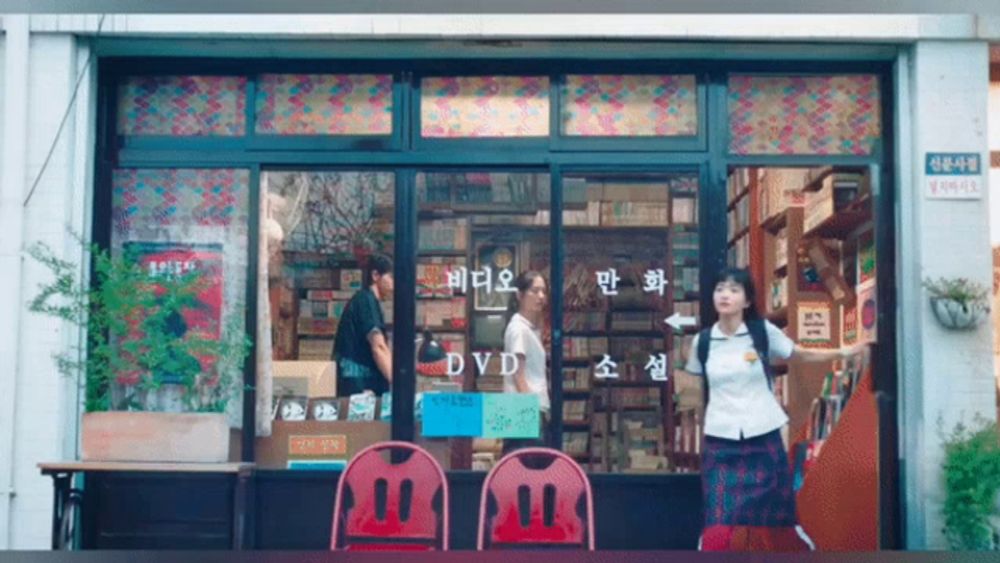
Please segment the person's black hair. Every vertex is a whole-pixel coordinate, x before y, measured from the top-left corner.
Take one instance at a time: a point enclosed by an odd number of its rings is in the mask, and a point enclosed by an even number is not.
[[[540,278],[544,281],[544,277],[540,272],[533,270],[528,270],[521,273],[514,281],[514,287],[519,291],[510,294],[510,298],[508,304],[507,317],[508,323],[514,314],[519,312],[520,308],[520,303],[518,297],[518,292],[521,293],[528,291],[534,283],[535,279]]]
[[[716,283],[712,287],[713,293],[718,284],[731,280],[731,281],[743,287],[746,297],[748,306],[744,311],[744,320],[759,319],[760,315],[756,304],[757,295],[753,278],[747,269],[731,267],[727,267],[720,271],[716,278]]]
[[[393,261],[388,255],[380,253],[371,254],[367,259],[364,274],[364,283],[366,287],[370,287],[374,283],[373,274],[377,272],[378,274],[383,275],[393,272]]]

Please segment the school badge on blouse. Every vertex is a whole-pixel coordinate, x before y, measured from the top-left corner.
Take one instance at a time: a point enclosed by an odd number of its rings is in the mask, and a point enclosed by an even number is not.
[[[751,364],[755,363],[759,358],[759,357],[755,350],[750,349],[746,351],[744,355],[744,360]]]

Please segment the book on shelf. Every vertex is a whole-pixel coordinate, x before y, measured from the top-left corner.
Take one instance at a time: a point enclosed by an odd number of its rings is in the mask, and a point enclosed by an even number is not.
[[[727,212],[729,238],[735,238],[749,227],[750,223],[749,209],[750,209],[748,196],[737,201],[735,206]]]
[[[810,169],[784,168],[769,168],[761,182],[761,186],[758,191],[759,209],[759,219],[762,223],[791,207],[800,207],[805,205],[806,201],[805,192],[803,191]]]
[[[576,367],[571,368],[563,368],[563,386],[564,390],[575,391],[589,391],[591,387],[590,384],[590,371],[588,368]]]
[[[690,246],[686,244],[682,246],[678,245],[676,240],[672,247],[673,261],[675,266],[679,267],[697,265],[699,261],[700,255],[696,236],[694,243]],[[676,239],[678,235],[672,237]]]
[[[421,327],[436,328],[465,329],[467,323],[465,298],[456,298],[452,299],[430,300],[421,300],[416,302],[416,321]]]
[[[339,289],[343,291],[350,291],[355,292],[361,289],[363,278],[362,270],[358,269],[341,269],[339,277]]]
[[[424,299],[434,298],[445,299],[455,296],[455,288],[450,287],[448,282],[449,274],[458,268],[465,266],[467,262],[465,257],[421,257],[418,261],[416,268],[416,297]]]
[[[329,361],[333,356],[334,340],[325,338],[318,339],[310,338],[300,338],[298,341],[298,360],[303,361]]]
[[[563,437],[563,451],[572,456],[578,456],[587,454],[588,450],[589,433],[585,432],[575,432],[564,432]]]
[[[668,203],[670,190],[667,185],[654,183],[632,183],[604,182],[602,186],[601,201],[614,203],[623,202],[648,203]]]
[[[649,312],[616,312],[611,314],[611,331],[648,331],[653,329],[656,325],[656,314]]]
[[[697,266],[686,266],[674,269],[674,295],[675,299],[685,299],[688,294],[698,294],[700,283],[699,281],[700,271]]]
[[[302,335],[329,336],[331,337],[335,335],[338,327],[338,319],[333,319],[329,318],[323,319],[316,319],[299,317],[297,321],[297,334]]]
[[[779,230],[775,237],[774,245],[775,255],[775,268],[778,269],[787,266],[788,262],[788,231],[786,226]]]
[[[605,329],[606,314],[602,312],[575,312],[571,311],[564,313],[564,331],[568,332],[581,331],[600,331]]]
[[[339,283],[339,276],[335,278],[334,271],[326,268],[294,268],[297,287],[304,289],[324,289],[333,287]]]
[[[731,243],[727,251],[727,260],[730,265],[739,268],[746,268],[749,264],[750,244],[749,237],[745,235]]]
[[[418,249],[423,252],[444,251],[463,251],[468,248],[469,234],[469,223],[467,218],[455,218],[453,219],[439,219],[427,221],[420,221],[418,229]]]
[[[585,204],[585,208],[577,210],[573,209],[564,210],[563,215],[563,225],[568,227],[575,226],[585,226],[596,227],[600,226],[601,212],[601,203],[598,201],[590,201]]]
[[[498,393],[503,392],[503,383],[504,379],[502,375],[482,375],[476,378],[476,389],[480,392],[494,392]]]
[[[313,289],[306,292],[306,300],[323,301],[347,301],[351,299],[355,293],[355,291],[351,290],[317,289]]]
[[[586,422],[587,418],[587,400],[572,400],[563,400],[563,417],[564,421],[578,423]]]
[[[697,214],[698,210],[696,198],[679,197],[675,197],[672,201],[671,219],[673,224],[693,224],[697,222]]]
[[[601,356],[608,353],[609,346],[607,337],[568,337],[563,339],[563,354],[564,358],[573,359],[590,359],[594,357]]]
[[[601,205],[601,225],[612,227],[665,227],[669,224],[668,203],[617,201],[612,202],[604,201]]]
[[[731,202],[745,192],[749,188],[751,177],[751,169],[746,167],[734,169],[727,178],[727,201]]]
[[[348,301],[318,300],[305,299],[300,301],[299,308],[299,317],[311,319],[334,319],[339,320],[343,315],[347,302]]]

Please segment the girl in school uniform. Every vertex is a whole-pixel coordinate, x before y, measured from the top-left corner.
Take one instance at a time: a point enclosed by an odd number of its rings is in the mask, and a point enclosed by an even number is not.
[[[763,363],[774,357],[812,362],[827,362],[867,354],[867,346],[824,350],[805,349],[795,343],[774,325],[760,317],[752,300],[755,293],[752,278],[746,270],[732,268],[721,271],[713,293],[714,306],[719,319],[710,329],[696,336],[689,351],[685,371],[706,378],[709,392],[704,424],[705,438],[702,465],[702,486],[704,503],[704,526],[699,549],[706,551],[732,550],[737,529],[764,536],[755,542],[775,551],[815,549],[813,544],[797,522],[792,476],[780,431],[789,419],[771,390]],[[766,333],[768,358],[761,358],[750,330]],[[710,335],[706,367],[699,357],[699,339]]]

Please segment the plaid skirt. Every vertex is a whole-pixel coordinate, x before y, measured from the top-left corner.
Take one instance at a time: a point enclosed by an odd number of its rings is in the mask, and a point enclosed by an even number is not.
[[[706,435],[702,466],[702,484],[704,503],[705,526],[719,525],[766,526],[794,526],[797,522],[792,476],[779,429],[766,434],[742,440],[730,440]]]

